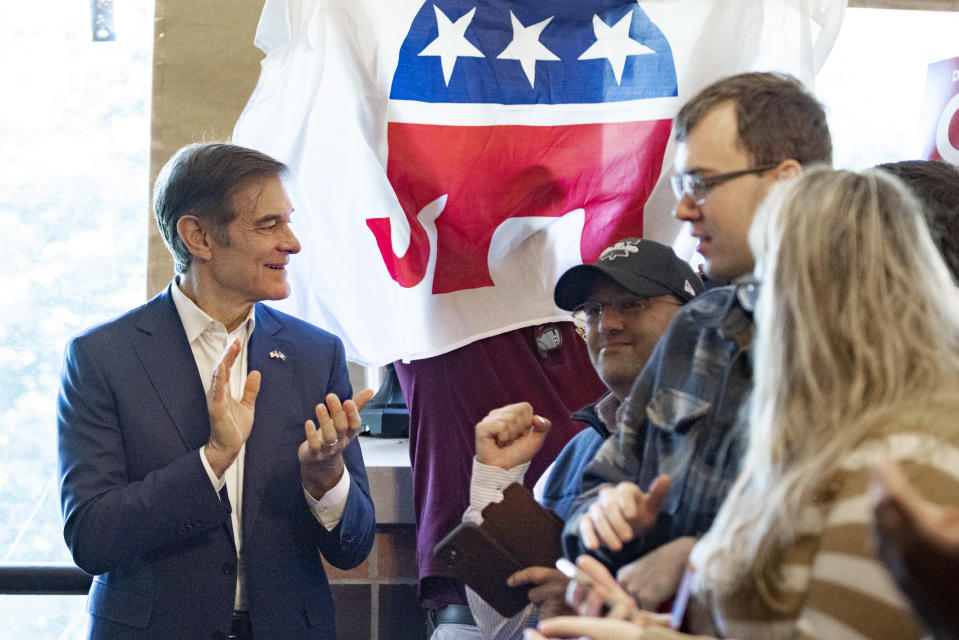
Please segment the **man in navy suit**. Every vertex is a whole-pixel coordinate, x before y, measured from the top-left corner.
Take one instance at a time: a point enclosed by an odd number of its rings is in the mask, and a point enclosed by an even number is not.
[[[292,208],[281,180],[286,166],[259,152],[225,144],[196,144],[181,149],[162,170],[154,188],[154,214],[175,260],[177,276],[167,289],[146,304],[74,338],[67,347],[58,407],[59,468],[65,539],[78,566],[95,575],[86,608],[91,615],[90,638],[299,640],[335,637],[332,599],[320,557],[345,570],[361,563],[372,547],[375,519],[357,436],[360,426],[359,411],[373,393],[367,389],[352,400],[342,341],[328,333],[260,303],[289,296],[285,265],[301,247],[290,227]]]

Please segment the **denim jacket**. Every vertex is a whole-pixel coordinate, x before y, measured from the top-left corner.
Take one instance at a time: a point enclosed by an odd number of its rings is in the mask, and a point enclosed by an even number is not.
[[[550,469],[544,485],[541,503],[554,511],[565,520],[569,515],[576,499],[580,494],[583,471],[602,444],[609,437],[610,432],[597,410],[598,405],[602,403],[609,407],[608,411],[612,416],[618,403],[611,393],[607,393],[600,401],[586,406],[572,414],[572,419],[585,423],[590,427],[579,432],[567,443],[558,455]]]
[[[752,385],[752,370],[749,352],[753,331],[752,312],[757,286],[751,282],[710,289],[682,307],[649,359],[619,411],[617,434],[606,441],[585,471],[581,493],[575,503],[564,533],[564,549],[569,558],[585,552],[576,527],[578,516],[586,510],[603,484],[630,481],[646,489],[659,474],[669,474],[672,485],[659,518],[653,527],[617,553],[605,549],[595,555],[614,569],[678,537],[702,535],[709,527],[737,475],[747,439],[739,417]]]

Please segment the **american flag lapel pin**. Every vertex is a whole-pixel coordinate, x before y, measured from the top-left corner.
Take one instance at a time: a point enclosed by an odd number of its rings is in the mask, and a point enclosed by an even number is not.
[[[282,361],[286,361],[286,355],[282,351],[276,350],[272,350],[269,355],[271,359],[279,359]]]

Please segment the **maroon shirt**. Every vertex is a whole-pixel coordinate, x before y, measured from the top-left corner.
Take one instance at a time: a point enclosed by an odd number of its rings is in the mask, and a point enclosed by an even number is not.
[[[535,412],[553,423],[544,445],[526,473],[525,483],[530,489],[568,440],[586,425],[570,418],[571,412],[598,399],[607,391],[591,364],[584,340],[569,321],[520,329],[480,340],[445,354],[408,363],[396,362],[395,369],[410,411],[410,451],[417,530],[417,555],[421,605],[432,608],[450,604],[466,604],[464,589],[432,555],[433,547],[459,523],[469,501],[469,484],[475,450],[474,427],[492,409],[523,400],[531,403]],[[558,330],[562,344],[542,355],[535,338],[553,326]]]

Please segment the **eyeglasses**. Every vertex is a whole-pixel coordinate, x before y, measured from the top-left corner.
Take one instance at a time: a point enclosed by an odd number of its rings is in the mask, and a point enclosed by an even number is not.
[[[608,302],[587,301],[575,307],[572,313],[574,319],[587,324],[596,324],[607,313],[609,309],[613,309],[621,317],[635,316],[650,308],[658,303],[681,307],[680,303],[661,298],[649,298],[631,297],[616,301]]]
[[[702,176],[697,174],[687,173],[670,176],[670,184],[677,201],[687,194],[697,206],[704,203],[709,191],[715,187],[742,176],[766,172],[776,167],[779,163],[773,163],[750,169],[714,175]]]

